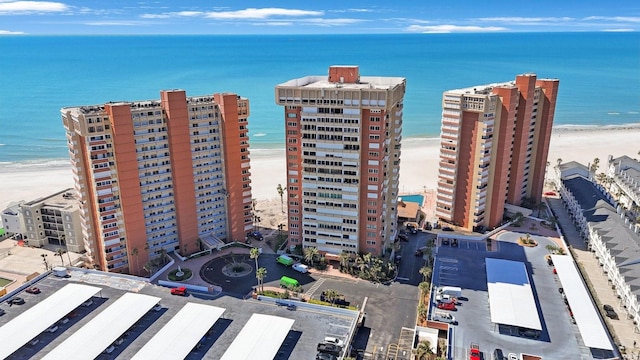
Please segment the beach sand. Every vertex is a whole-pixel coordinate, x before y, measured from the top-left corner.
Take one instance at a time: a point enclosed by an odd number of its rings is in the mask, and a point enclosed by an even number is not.
[[[564,162],[577,161],[586,165],[598,156],[601,165],[598,172],[604,171],[609,154],[615,157],[625,155],[640,159],[640,124],[624,126],[598,127],[566,127],[554,128],[551,141],[548,160],[553,167],[560,157]],[[24,168],[8,165],[0,166],[0,209],[4,209],[12,202],[23,200],[30,201],[72,187],[73,183],[70,166],[60,165],[41,168]],[[258,200],[257,211],[262,220],[261,226],[274,228],[281,223],[286,223],[286,217],[282,210],[280,197],[276,189],[279,183],[286,188],[285,151],[259,151],[251,154],[251,173],[253,198]],[[437,184],[439,145],[439,139],[416,139],[408,138],[403,143],[401,156],[400,193],[426,193],[434,194]],[[284,207],[286,211],[286,193]]]

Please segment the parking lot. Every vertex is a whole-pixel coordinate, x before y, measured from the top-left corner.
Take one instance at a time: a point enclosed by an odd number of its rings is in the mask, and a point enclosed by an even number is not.
[[[548,244],[553,244],[551,240],[538,236],[531,236],[538,241],[538,246],[530,248],[517,245],[517,239],[524,234],[505,232],[492,244],[491,251],[487,251],[486,242],[478,241],[460,240],[457,247],[443,246],[438,247],[433,276],[434,286],[457,286],[463,289],[462,294],[464,299],[453,313],[459,324],[454,327],[454,358],[466,358],[469,346],[472,342],[479,344],[485,359],[489,359],[494,349],[499,348],[505,353],[524,353],[542,356],[549,359],[570,359],[593,358],[590,349],[582,345],[578,328],[574,325],[558,290],[559,282],[544,257],[549,252],[544,248]],[[525,262],[542,329],[539,339],[523,336],[512,326],[502,326],[491,322],[485,263],[487,257]]]
[[[304,294],[312,298],[319,299],[322,292],[331,288],[344,296],[351,306],[361,308],[367,297],[365,326],[357,332],[353,346],[358,349],[365,349],[372,353],[381,348],[385,348],[391,343],[396,343],[402,327],[415,327],[419,291],[417,287],[422,278],[418,271],[424,264],[422,257],[415,257],[415,249],[425,245],[429,234],[420,234],[411,236],[408,242],[403,243],[402,255],[398,280],[387,284],[372,283],[348,276],[316,272],[303,274],[276,262],[277,255],[264,253],[258,258],[259,266],[267,269],[264,285],[268,287],[279,287],[279,281],[282,276],[287,276],[298,280],[303,289]],[[257,283],[254,270],[246,276],[231,278],[223,274],[222,267],[232,262],[243,262],[255,268],[255,261],[247,255],[236,254],[232,256],[224,256],[207,262],[199,274],[206,282],[223,287],[221,297],[243,298],[250,294]]]

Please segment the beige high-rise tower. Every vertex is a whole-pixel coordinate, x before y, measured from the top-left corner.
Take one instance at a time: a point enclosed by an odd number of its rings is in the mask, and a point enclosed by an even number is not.
[[[542,193],[559,80],[537,80],[535,74],[517,75],[515,81],[447,91],[443,95],[442,127],[436,215],[441,220],[469,230],[479,226],[492,227],[498,226],[503,219],[505,204],[521,205],[540,203]]]
[[[403,108],[406,80],[400,77],[386,77],[360,76],[359,66],[330,66],[328,76],[308,76],[291,80],[276,86],[275,93],[276,104],[283,106],[286,136],[288,221],[290,246],[315,247],[326,256],[337,255],[343,252],[355,253],[360,252],[380,255],[396,235],[397,205]]]

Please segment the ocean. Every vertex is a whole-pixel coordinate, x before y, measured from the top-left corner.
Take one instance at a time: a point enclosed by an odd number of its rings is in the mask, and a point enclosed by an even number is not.
[[[640,33],[611,32],[607,33],[544,33],[454,34],[220,36],[0,36],[0,164],[12,166],[38,166],[69,161],[59,111],[62,107],[105,103],[109,101],[158,99],[160,89],[185,89],[188,96],[233,92],[249,99],[251,115],[249,121],[251,149],[253,153],[284,149],[283,109],[274,103],[274,86],[288,80],[309,75],[326,75],[330,65],[359,65],[361,76],[399,76],[407,79],[403,128],[404,142],[437,137],[439,133],[442,92],[451,89],[513,80],[517,74],[533,72],[540,78],[559,78],[560,85],[554,125],[614,125],[640,122]]]

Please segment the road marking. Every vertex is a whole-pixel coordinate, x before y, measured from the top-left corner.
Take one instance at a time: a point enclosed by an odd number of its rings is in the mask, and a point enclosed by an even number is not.
[[[305,291],[305,295],[310,296],[324,283],[326,279],[325,278],[321,278],[317,281],[316,281],[314,285],[306,292]]]

